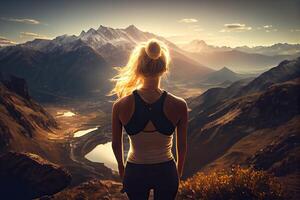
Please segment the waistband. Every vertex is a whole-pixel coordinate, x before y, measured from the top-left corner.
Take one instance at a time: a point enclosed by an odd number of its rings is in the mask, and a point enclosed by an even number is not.
[[[126,165],[135,166],[153,166],[151,167],[156,166],[167,165],[171,163],[176,163],[174,159],[173,158],[170,160],[166,161],[157,163],[145,164],[135,163],[128,161],[126,161]]]

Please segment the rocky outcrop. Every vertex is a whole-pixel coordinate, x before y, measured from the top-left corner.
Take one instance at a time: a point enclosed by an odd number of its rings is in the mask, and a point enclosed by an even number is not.
[[[119,191],[122,189],[122,184],[119,182],[112,181],[108,180],[98,180],[94,179],[87,182],[83,183],[76,187],[69,189],[65,190],[47,198],[43,198],[43,200],[49,199],[54,200],[76,200],[80,199],[97,200],[127,200],[126,194]]]
[[[253,166],[257,169],[263,170],[267,170],[273,173],[277,176],[284,176],[288,174],[296,173],[299,169],[300,157],[299,153],[300,151],[300,135],[293,134],[283,138],[279,138],[275,141],[268,145],[257,153],[247,160],[248,164]]]
[[[50,162],[34,154],[26,153],[8,152],[0,157],[0,189],[1,199],[5,200],[14,199],[31,199],[40,197],[46,195],[50,195],[54,194],[58,192],[69,185],[71,180],[71,176],[66,170],[61,167]]]

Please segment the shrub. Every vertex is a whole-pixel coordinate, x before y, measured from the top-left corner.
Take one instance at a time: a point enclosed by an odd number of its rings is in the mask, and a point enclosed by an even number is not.
[[[243,168],[239,166],[235,166],[228,170],[223,170],[212,172],[209,174],[205,174],[201,172],[196,173],[194,176],[184,181],[181,181],[179,188],[178,199],[188,199],[215,200],[255,200],[279,200],[284,199],[283,192],[281,185],[276,180],[273,176],[263,171],[257,171],[252,168]]]

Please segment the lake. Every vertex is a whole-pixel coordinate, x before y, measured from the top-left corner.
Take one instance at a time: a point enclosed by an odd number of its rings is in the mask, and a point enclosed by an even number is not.
[[[95,162],[104,163],[105,166],[112,169],[113,170],[117,171],[118,170],[118,166],[112,149],[112,142],[106,142],[108,143],[98,145],[90,152],[84,156],[89,160]]]
[[[84,130],[80,130],[75,132],[73,137],[80,137],[84,135],[97,129],[99,127],[95,127],[95,128],[86,129]]]

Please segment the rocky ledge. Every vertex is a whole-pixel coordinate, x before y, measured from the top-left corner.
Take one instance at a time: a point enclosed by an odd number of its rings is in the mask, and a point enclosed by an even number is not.
[[[60,191],[69,185],[71,180],[71,175],[63,168],[57,165],[45,160],[37,155],[28,153],[8,152],[0,157],[0,192],[2,200],[11,199],[21,199],[23,200],[36,198],[41,197],[45,195],[52,195]]]

